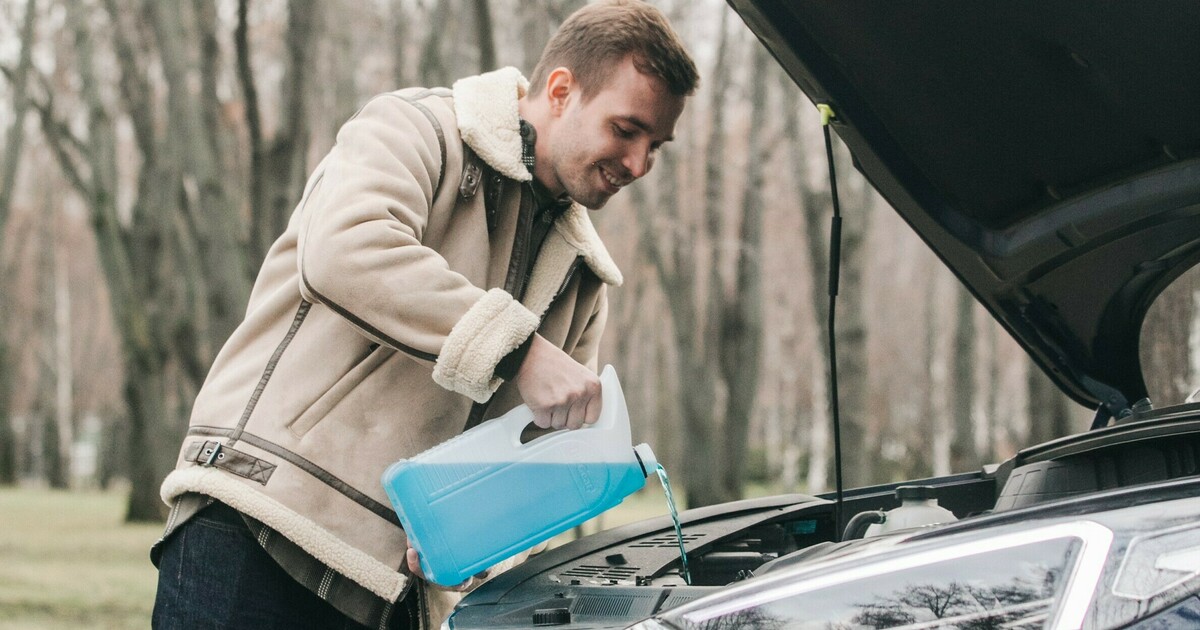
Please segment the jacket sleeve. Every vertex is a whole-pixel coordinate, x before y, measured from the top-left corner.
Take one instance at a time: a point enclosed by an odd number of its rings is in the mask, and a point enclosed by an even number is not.
[[[495,365],[535,330],[539,319],[500,288],[485,292],[451,269],[440,253],[422,244],[422,237],[439,183],[443,159],[437,128],[421,109],[394,93],[374,98],[339,131],[336,144],[324,161],[301,212],[298,259],[302,297],[327,306],[372,339],[424,361],[436,363],[433,377],[440,385],[481,402],[489,398],[501,381],[493,375]]]

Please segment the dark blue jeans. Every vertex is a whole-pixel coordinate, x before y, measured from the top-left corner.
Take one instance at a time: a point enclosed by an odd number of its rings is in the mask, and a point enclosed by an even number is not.
[[[165,543],[159,565],[159,583],[153,614],[153,627],[160,630],[222,629],[360,629],[364,627],[344,615],[288,575],[252,537],[239,513],[217,502],[200,512],[173,533]],[[406,628],[410,611],[405,606],[398,606],[388,628]]]

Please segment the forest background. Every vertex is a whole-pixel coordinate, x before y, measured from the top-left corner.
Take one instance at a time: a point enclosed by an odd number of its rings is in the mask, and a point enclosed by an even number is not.
[[[151,522],[164,516],[157,486],[172,465],[194,396],[215,354],[240,318],[258,265],[298,200],[307,174],[332,144],[337,128],[373,94],[413,85],[449,85],[455,78],[512,64],[528,74],[548,37],[580,0],[2,0],[0,9],[0,404],[0,487],[115,488],[127,495],[126,519]],[[653,445],[692,507],[743,497],[751,490],[823,492],[833,486],[826,341],[829,182],[817,112],[726,5],[715,0],[658,2],[693,51],[703,79],[653,172],[592,217],[627,279],[614,293],[602,360],[617,366],[632,411],[636,439]],[[1066,400],[853,168],[848,153],[836,148],[844,226],[837,331],[846,485],[855,485],[971,470],[1008,457],[1024,445],[1085,429],[1092,412]],[[1154,401],[1182,401],[1200,376],[1195,273],[1151,311],[1142,353]]]

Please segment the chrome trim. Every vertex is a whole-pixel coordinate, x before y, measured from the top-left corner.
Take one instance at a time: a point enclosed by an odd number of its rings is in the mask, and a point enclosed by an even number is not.
[[[1113,581],[1112,593],[1117,596],[1136,601],[1145,601],[1200,575],[1200,565],[1192,572],[1175,581],[1169,583],[1152,593],[1140,595],[1119,590],[1130,559],[1136,552],[1138,545],[1154,539],[1194,530],[1200,529],[1200,523],[1187,523],[1178,526],[1146,534],[1140,534],[1132,538],[1127,546],[1126,551]],[[1200,544],[1183,549],[1174,549],[1165,554],[1159,553],[1153,567],[1159,571],[1172,569],[1159,566],[1165,555],[1188,553],[1195,554],[1200,553]]]
[[[1101,575],[1114,536],[1111,530],[1093,521],[1076,521],[1057,524],[1026,531],[1019,531],[981,540],[975,539],[880,561],[797,582],[783,583],[732,601],[728,600],[682,615],[689,623],[702,623],[717,617],[818,589],[940,562],[1061,538],[1074,537],[1082,543],[1076,561],[1068,576],[1055,618],[1049,627],[1057,630],[1076,629],[1081,627]],[[852,561],[845,558],[806,568],[803,573]],[[736,595],[736,591],[753,589],[761,584],[747,583],[733,593],[726,591],[725,595]],[[796,578],[795,573],[777,576]]]

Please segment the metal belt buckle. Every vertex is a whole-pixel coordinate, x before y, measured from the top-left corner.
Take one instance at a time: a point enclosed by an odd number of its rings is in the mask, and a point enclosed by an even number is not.
[[[212,466],[215,461],[220,458],[223,459],[224,455],[221,452],[222,447],[221,443],[217,442],[213,448],[211,453],[207,459],[203,464],[207,466]]]

